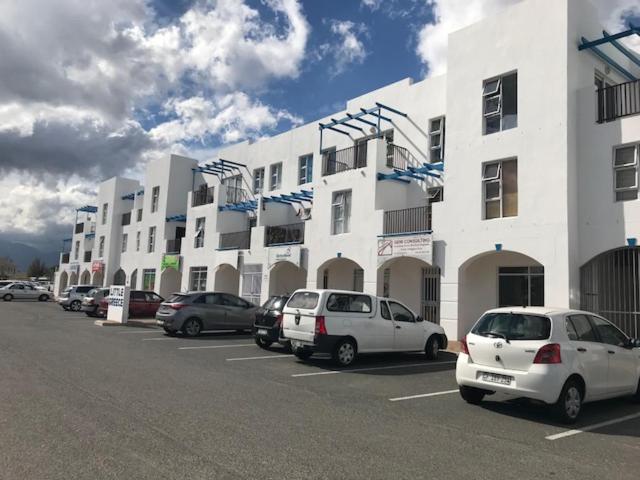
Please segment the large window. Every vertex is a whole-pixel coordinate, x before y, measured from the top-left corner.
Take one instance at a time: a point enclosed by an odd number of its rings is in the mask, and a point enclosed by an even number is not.
[[[371,298],[366,295],[332,293],[327,300],[326,307],[328,311],[337,312],[371,313]]]
[[[159,186],[155,186],[152,190],[151,207],[151,211],[152,213],[157,211],[158,210],[159,200],[159,196],[160,188]]]
[[[313,154],[308,154],[303,156],[299,157],[298,168],[298,183],[299,185],[312,182],[313,166]]]
[[[354,268],[353,279],[353,290],[361,292],[364,291],[364,270],[360,268],[356,268],[355,270]]]
[[[500,307],[515,306],[544,306],[544,267],[530,266],[532,267],[499,267],[498,274],[498,288],[499,286],[498,302]]]
[[[191,267],[190,272],[190,290],[195,291],[206,291],[207,275],[207,267]]]
[[[105,237],[103,236],[102,235],[99,239],[98,257],[101,258],[104,256]]]
[[[242,275],[242,297],[248,301],[256,305],[260,304],[262,280],[262,264],[247,264],[243,266]]]
[[[194,248],[200,248],[204,247],[205,229],[205,217],[201,217],[196,219],[195,228],[195,235]]]
[[[491,219],[505,217],[517,216],[518,212],[517,166],[517,159],[487,163],[483,165],[482,179],[483,183],[484,211],[484,219]]]
[[[638,161],[640,154],[640,145],[629,145],[615,148],[614,153],[613,166],[615,201],[637,200],[638,196]]]
[[[155,285],[156,269],[143,269],[143,290],[150,291],[155,291]]]
[[[517,73],[512,73],[485,81],[483,87],[483,108],[484,128],[483,133],[486,135],[517,127]]]
[[[429,121],[429,159],[431,163],[439,162],[444,160],[445,136],[445,117],[439,117]]]
[[[265,167],[254,169],[253,174],[253,188],[254,194],[258,194],[263,192],[264,188]]]
[[[351,193],[351,190],[346,191],[334,192],[332,202],[332,234],[339,234],[348,233],[350,229]]]
[[[270,166],[270,190],[276,190],[281,188],[282,176],[282,162],[274,164]]]
[[[122,235],[122,239],[121,252],[123,253],[127,251],[128,235],[129,234],[125,233]]]
[[[105,225],[107,221],[108,213],[108,203],[104,203],[102,209],[102,224]]]
[[[148,243],[148,248],[146,252],[151,253],[155,251],[156,232],[156,228],[157,227],[153,226],[149,228]]]

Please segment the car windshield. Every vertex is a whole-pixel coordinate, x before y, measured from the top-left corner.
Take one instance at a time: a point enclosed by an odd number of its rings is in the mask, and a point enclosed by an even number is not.
[[[287,307],[293,308],[304,309],[313,309],[318,305],[319,294],[315,292],[303,291],[294,293],[287,303]]]
[[[263,308],[267,310],[281,310],[289,297],[275,296],[272,297],[263,304]]]
[[[87,296],[93,297],[97,295],[100,290],[98,289],[93,289],[88,292]]]
[[[168,303],[178,303],[182,302],[188,298],[190,296],[186,295],[178,294],[173,294],[165,301]]]
[[[551,326],[551,322],[549,318],[541,316],[524,314],[518,314],[509,312],[487,313],[480,319],[472,330],[472,334],[488,337],[504,338],[508,340],[544,340],[550,338]]]

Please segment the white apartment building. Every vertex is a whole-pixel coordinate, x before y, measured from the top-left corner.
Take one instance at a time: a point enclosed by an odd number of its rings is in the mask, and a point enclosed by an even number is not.
[[[447,74],[416,82],[406,79],[348,101],[343,112],[254,143],[245,142],[220,150],[219,159],[202,163],[179,157],[148,165],[145,185],[118,177],[99,185],[94,243],[77,233],[72,239],[71,259],[61,258],[56,288],[72,283],[102,262],[102,270],[91,278],[97,284],[129,283],[136,288],[152,288],[164,296],[175,290],[219,290],[238,294],[256,303],[301,288],[344,288],[391,296],[405,302],[427,319],[441,323],[450,339],[462,337],[485,309],[508,305],[542,305],[585,308],[603,314],[631,334],[640,336],[640,273],[638,173],[640,141],[640,60],[614,39],[605,38],[593,5],[583,0],[526,0],[497,15],[449,35]],[[83,252],[91,252],[91,265],[74,257],[77,240]],[[121,220],[131,214],[130,224]]]

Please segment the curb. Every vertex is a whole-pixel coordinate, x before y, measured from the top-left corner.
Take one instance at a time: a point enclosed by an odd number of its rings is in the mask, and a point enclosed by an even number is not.
[[[136,320],[130,320],[125,323],[121,323],[116,321],[104,320],[95,320],[93,324],[97,326],[108,327],[139,327],[153,329],[157,329],[156,325],[153,325],[148,322]]]

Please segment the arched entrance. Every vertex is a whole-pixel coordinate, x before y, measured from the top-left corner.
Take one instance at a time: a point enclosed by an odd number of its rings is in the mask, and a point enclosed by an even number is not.
[[[524,254],[512,251],[494,251],[480,254],[469,259],[460,266],[458,272],[459,283],[458,288],[458,328],[461,335],[469,331],[472,326],[485,310],[505,306],[544,306],[544,267],[534,259]]]
[[[181,291],[181,274],[176,269],[172,268],[166,268],[161,274],[160,278],[160,282],[159,295],[164,298],[168,298],[172,293]]]
[[[59,288],[58,294],[62,293],[67,287],[68,285],[68,274],[65,270],[60,273]]]
[[[126,281],[126,274],[123,269],[118,269],[115,273],[113,277],[113,285],[125,285]]]
[[[307,271],[288,261],[282,261],[276,263],[271,267],[269,277],[269,296],[291,294],[295,290],[306,287]]]
[[[340,257],[331,259],[323,263],[317,270],[317,284],[318,288],[337,289],[364,292],[364,271],[360,265],[354,261],[344,257]]]
[[[580,298],[581,308],[601,315],[614,323],[627,334],[635,338],[640,335],[640,247],[625,247],[605,252],[595,257],[580,268]]]
[[[80,283],[83,285],[90,285],[91,279],[90,272],[87,270],[85,270],[81,275],[80,279]]]
[[[240,275],[239,270],[228,264],[222,264],[217,267],[214,276],[214,289],[219,292],[230,293],[237,295],[239,294],[239,287]]]
[[[137,289],[137,274],[138,272],[136,268],[132,273],[130,279],[130,288],[133,290]]]
[[[69,277],[69,285],[72,286],[78,285],[78,275],[76,272],[72,272]]]
[[[104,283],[103,273],[102,271],[98,271],[93,274],[93,278],[92,283],[93,285],[102,287]]]
[[[377,275],[377,295],[396,299],[405,304],[426,320],[435,323],[440,323],[440,267],[434,267],[422,260],[410,257],[397,257],[387,261],[378,268]]]

